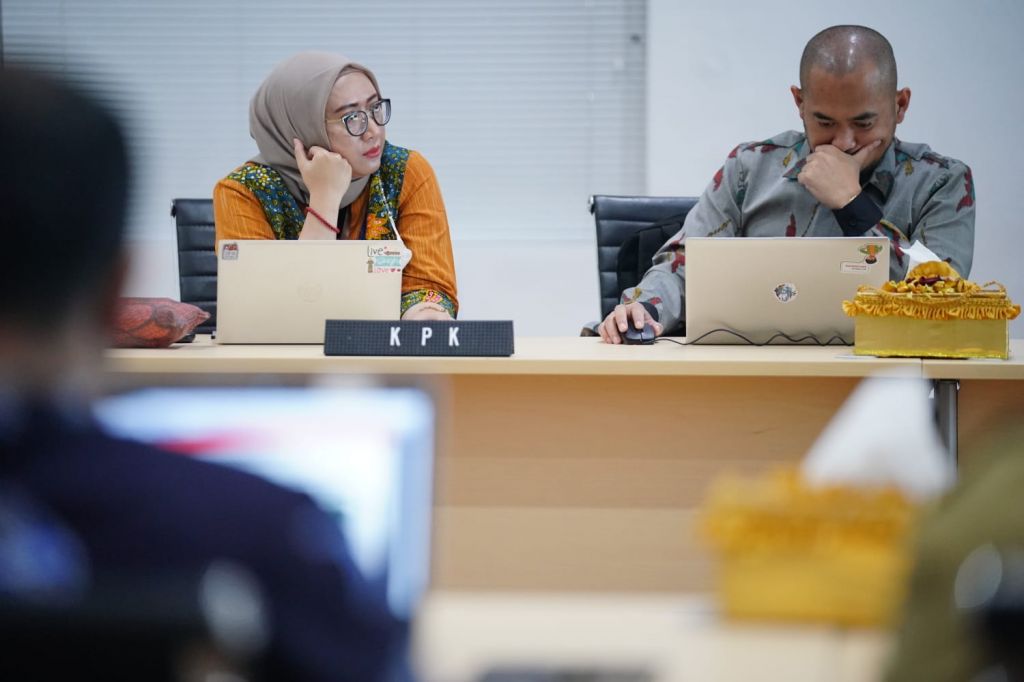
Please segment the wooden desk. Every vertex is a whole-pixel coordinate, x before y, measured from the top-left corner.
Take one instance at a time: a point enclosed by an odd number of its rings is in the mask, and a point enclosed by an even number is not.
[[[118,374],[169,375],[217,373],[228,374],[279,374],[484,375],[663,376],[732,376],[863,377],[880,370],[901,366],[919,375],[919,359],[883,359],[853,356],[848,347],[777,346],[762,348],[739,346],[680,346],[664,340],[652,346],[609,346],[594,338],[568,337],[516,338],[514,356],[508,358],[440,357],[326,357],[319,345],[217,345],[206,336],[199,336],[193,344],[176,344],[167,349],[110,349],[107,370]]]
[[[469,682],[496,666],[628,669],[647,670],[654,681],[746,682],[750,680],[797,682],[863,682],[878,680],[891,646],[890,637],[883,632],[811,626],[720,623],[709,600],[677,595],[604,595],[449,593],[430,594],[416,626],[415,645],[417,666],[424,681]]]
[[[922,364],[918,359],[885,360],[853,357],[848,348],[679,346],[664,341],[652,346],[607,346],[592,338],[519,338],[512,358],[394,358],[324,357],[320,346],[216,346],[207,339],[163,350],[111,350],[106,369],[118,383],[195,382],[216,374],[289,378],[323,375],[373,374],[399,381],[430,381],[438,392],[443,417],[438,460],[434,585],[443,589],[622,591],[692,591],[710,588],[709,558],[692,532],[692,520],[711,478],[726,469],[752,473],[799,460],[861,377],[898,368],[920,377]],[[987,398],[988,389],[962,400],[965,404]]]

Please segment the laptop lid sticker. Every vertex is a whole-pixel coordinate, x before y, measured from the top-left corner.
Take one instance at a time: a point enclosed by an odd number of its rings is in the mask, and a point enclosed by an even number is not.
[[[795,284],[791,283],[782,283],[773,288],[773,296],[781,303],[787,303],[795,299],[798,295],[798,291]]]
[[[404,265],[402,262],[402,254],[400,250],[394,246],[378,245],[369,244],[367,247],[367,273],[388,273],[401,272]]]
[[[872,243],[861,246],[858,250],[864,256],[863,259],[854,261],[844,261],[840,263],[840,272],[843,274],[849,274],[860,275],[871,271],[872,267],[878,263],[878,255],[884,246]]]

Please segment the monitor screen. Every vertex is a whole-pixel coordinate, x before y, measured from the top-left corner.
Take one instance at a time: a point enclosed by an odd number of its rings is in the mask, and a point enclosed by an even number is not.
[[[429,580],[435,409],[428,394],[410,388],[235,387],[231,388],[153,388],[111,397],[96,403],[96,417],[112,434],[148,442],[178,453],[238,468],[307,494],[336,519],[348,541],[355,562],[368,580],[384,584],[390,607],[397,617],[410,618]]]

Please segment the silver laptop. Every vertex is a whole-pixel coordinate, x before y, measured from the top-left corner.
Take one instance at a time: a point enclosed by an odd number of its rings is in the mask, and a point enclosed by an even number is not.
[[[687,238],[686,243],[685,315],[687,340],[702,344],[791,343],[853,343],[853,319],[842,313],[842,301],[851,299],[860,285],[880,286],[889,278],[889,247],[887,239],[871,237],[819,237],[783,238]]]
[[[224,343],[323,343],[326,319],[399,319],[400,309],[402,243],[396,241],[265,240],[223,240],[218,243],[217,306],[216,342]]]
[[[176,453],[240,469],[309,495],[339,523],[356,566],[369,582],[381,589],[396,617],[411,617],[429,582],[435,430],[434,403],[425,391],[407,388],[262,387],[150,388],[104,399],[95,405],[96,418],[113,434],[152,443]]]

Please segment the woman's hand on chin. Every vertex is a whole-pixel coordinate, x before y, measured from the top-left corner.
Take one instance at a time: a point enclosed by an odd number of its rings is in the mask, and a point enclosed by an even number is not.
[[[341,155],[318,146],[312,146],[307,149],[299,139],[293,139],[296,164],[310,194],[310,205],[321,204],[317,208],[327,209],[333,213],[337,212],[340,202],[351,182],[352,176],[352,167]]]

